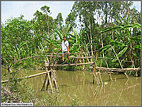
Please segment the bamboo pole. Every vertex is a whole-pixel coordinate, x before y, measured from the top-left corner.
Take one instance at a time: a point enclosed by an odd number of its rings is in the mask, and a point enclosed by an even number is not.
[[[119,61],[120,67],[123,68],[123,67],[118,57],[118,56],[113,47],[112,46],[113,52],[114,50],[115,56],[116,56],[118,61]]]
[[[53,70],[52,73],[52,80],[54,84],[55,89],[59,90],[58,89],[56,79],[56,71]]]
[[[43,85],[41,91],[43,91],[44,90],[47,79],[48,74],[46,73]]]
[[[81,59],[81,63],[84,63],[84,59]],[[83,67],[83,71],[85,67],[85,66],[84,64]],[[84,57],[83,53],[82,56],[83,57]]]
[[[31,56],[31,57],[28,57],[18,60],[16,62],[13,63],[16,64],[18,62],[22,61],[22,60],[25,60],[30,58],[35,58],[35,57],[50,57],[50,56],[53,56],[53,54],[52,55],[42,55],[40,56],[40,55],[37,55],[37,56]],[[95,56],[88,56],[85,54],[85,57],[74,57],[74,56],[70,56],[70,58],[77,58],[77,59],[87,59],[88,60],[88,58],[95,58]],[[98,57],[98,59],[113,59],[114,58]],[[132,61],[125,61],[125,62],[132,62]],[[58,55],[58,54],[57,57],[63,57]],[[84,53],[80,53],[80,54],[84,54]],[[70,53],[70,54],[73,54],[73,53]],[[60,53],[57,53],[60,54]],[[62,54],[62,53],[61,54]],[[78,54],[79,54],[79,53]]]
[[[10,86],[10,66],[8,64],[8,86]]]
[[[96,71],[95,70],[97,69],[95,69],[97,65],[96,65],[98,54],[99,53],[96,53],[96,57],[94,66],[93,73],[93,85],[94,83],[94,78],[95,78],[98,85],[99,85],[99,82],[97,78]]]
[[[117,60],[118,60],[121,67],[123,70],[123,67],[118,57],[118,56],[113,47],[112,48],[117,58]],[[129,78],[128,76],[125,71],[124,73],[127,78],[128,80]]]
[[[103,52],[103,57],[108,68],[108,65],[106,59],[105,61],[104,54],[104,50]],[[101,36],[102,44],[102,49],[104,47],[103,44],[102,34],[101,32]],[[101,61],[102,63],[102,58]]]
[[[48,72],[49,72],[51,71],[48,71],[44,72],[32,75],[24,77],[18,78],[16,79],[19,80],[30,78],[34,77],[45,74]],[[2,83],[6,83],[10,80],[5,80],[3,81],[2,82]]]
[[[58,64],[54,65],[54,66],[58,67],[56,66],[76,66],[83,65],[94,64],[94,62],[89,62],[87,63],[77,63],[71,64],[67,64],[61,65],[63,64]],[[52,66],[53,66],[53,65],[49,65]]]
[[[122,68],[124,69],[120,68],[111,68],[99,67],[94,68],[97,70],[108,71],[115,71],[120,72],[131,71],[136,72],[141,70],[141,68]]]
[[[108,72],[109,76],[111,81],[113,81],[111,74],[113,72]]]
[[[49,73],[48,71],[48,77],[49,83],[53,94],[54,91],[53,90],[52,82],[51,81],[51,77],[50,79],[51,75],[50,73],[52,72]]]
[[[102,82],[101,73],[99,69],[99,77],[101,81],[101,82],[103,86],[103,80]],[[102,65],[102,58],[101,61],[100,68]]]
[[[49,79],[48,79],[46,87],[46,90],[48,90],[49,83]]]

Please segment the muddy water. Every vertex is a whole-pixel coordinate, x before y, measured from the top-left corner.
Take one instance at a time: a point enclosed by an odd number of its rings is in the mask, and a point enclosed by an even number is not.
[[[112,74],[113,81],[110,81],[109,79],[109,75],[107,74],[102,74],[103,83],[105,84],[98,86],[95,82],[93,85],[92,80],[92,75],[90,71],[56,71],[57,82],[59,90],[59,94],[58,92],[59,98],[59,105],[64,106],[78,105],[82,105],[89,106],[87,105],[94,106],[129,106],[131,105],[136,106],[140,106],[141,102],[141,79],[142,78],[138,77],[129,76],[129,79],[126,78],[125,75],[121,74]],[[27,79],[27,84],[33,86],[34,91],[38,98],[42,100],[43,100],[43,97],[49,93],[46,91],[40,91],[45,77],[45,75],[41,75],[36,77]],[[26,75],[39,73],[40,72],[46,72],[44,71],[25,71],[27,72]],[[38,105],[40,105],[40,103],[35,104]]]

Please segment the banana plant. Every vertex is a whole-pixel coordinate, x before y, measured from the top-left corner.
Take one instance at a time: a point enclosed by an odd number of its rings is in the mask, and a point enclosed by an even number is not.
[[[108,51],[109,52],[111,51],[112,53],[113,47],[116,49],[118,58],[122,60],[124,60],[125,59],[126,61],[126,57],[129,57],[128,54],[129,56],[128,52],[129,54],[131,50],[130,45],[132,45],[132,41],[133,42],[136,44],[132,46],[134,51],[139,50],[141,49],[140,45],[141,47],[140,42],[140,36],[138,35],[132,36],[134,37],[130,36],[131,33],[130,28],[136,29],[135,28],[139,31],[141,27],[141,25],[137,23],[133,24],[129,24],[129,23],[126,25],[115,25],[114,27],[110,27],[103,30],[102,33],[106,33],[107,31],[107,33],[111,31],[111,32],[114,31],[114,32],[119,30],[120,33],[116,34],[118,35],[119,38],[120,36],[119,41],[117,37],[115,40],[112,40],[110,36],[107,36],[107,38],[110,43],[110,44],[107,45],[102,48],[101,49],[101,53],[104,52],[105,52],[106,55]],[[129,34],[130,35],[126,37],[130,37],[126,39],[128,39],[128,42],[126,42],[122,39],[125,34]],[[114,55],[112,55],[114,59],[113,58],[112,62],[116,62],[117,61],[117,57]],[[131,55],[135,56],[134,55],[137,53]],[[121,41],[120,39],[121,37]]]

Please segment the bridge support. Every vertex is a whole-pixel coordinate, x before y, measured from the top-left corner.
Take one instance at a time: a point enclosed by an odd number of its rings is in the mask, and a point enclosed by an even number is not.
[[[95,80],[96,80],[97,84],[100,85],[100,83],[103,83],[101,76],[100,70],[99,72],[96,72],[96,68],[97,64],[96,61],[97,63],[98,53],[96,53],[95,64],[94,63],[93,74],[93,85]]]
[[[47,91],[48,89],[50,84],[50,87],[52,91],[52,93],[56,90],[54,89],[58,89],[56,79],[56,71],[54,70],[49,70],[51,71],[47,71],[47,73],[46,73],[43,85],[41,91],[45,90],[45,86]],[[46,83],[47,83],[47,84],[46,85]]]
[[[45,88],[46,85],[46,89],[47,91],[50,84],[50,86],[53,94],[54,91],[55,93],[55,89],[59,90],[58,89],[56,79],[56,70],[51,70],[53,69],[49,70],[48,70],[47,66],[45,66],[46,72],[47,72],[45,76],[44,82],[41,90],[42,92]],[[46,65],[47,65],[46,61],[45,64]],[[48,80],[49,81],[47,81],[47,80]],[[47,86],[46,84],[47,83]]]

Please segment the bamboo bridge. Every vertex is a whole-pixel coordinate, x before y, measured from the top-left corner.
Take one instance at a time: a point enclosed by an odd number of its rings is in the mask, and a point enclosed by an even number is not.
[[[124,72],[124,74],[125,74],[127,78],[129,78],[127,74],[125,73],[128,71],[132,71],[137,73],[137,72],[141,70],[140,68],[122,68],[124,67],[118,68],[114,68],[102,67],[102,60],[101,61],[101,62],[100,66],[97,66],[97,59],[104,59],[103,60],[107,59],[111,59],[113,58],[98,57],[98,55],[97,51],[95,56],[87,56],[83,57],[77,56],[70,56],[70,58],[73,58],[77,60],[73,63],[69,64],[57,64],[57,60],[56,62],[57,57],[61,57],[60,55],[63,53],[46,54],[48,55],[40,56],[41,55],[37,56],[33,56],[25,58],[22,59],[17,61],[16,64],[19,61],[25,60],[29,58],[42,57],[46,57],[46,61],[45,59],[44,62],[45,72],[40,73],[24,77],[20,78],[16,78],[21,80],[23,79],[30,78],[41,75],[46,74],[45,77],[43,85],[41,90],[44,90],[46,86],[46,90],[48,90],[48,86],[50,86],[52,90],[53,93],[56,90],[54,89],[58,89],[56,79],[56,72],[55,68],[61,66],[59,67],[68,66],[76,66],[87,65],[91,65],[91,67],[90,67],[92,71],[93,77],[93,85],[95,80],[96,81],[98,85],[102,83],[103,83],[101,76],[101,72],[99,71],[106,71],[109,75],[111,81],[112,79],[111,74],[114,72]],[[82,59],[84,59],[88,60],[88,62],[84,62],[78,61]],[[2,81],[2,83],[6,83],[10,81],[8,80],[4,80],[6,81]],[[80,53],[69,53],[71,54],[75,54],[75,55],[79,54],[80,56]],[[49,57],[50,57],[52,61],[53,60],[52,62],[49,61]],[[94,59],[94,61],[89,61],[89,59]],[[95,71],[98,70],[98,72]],[[79,62],[81,63],[78,63]]]

